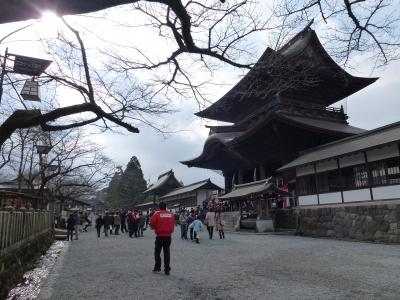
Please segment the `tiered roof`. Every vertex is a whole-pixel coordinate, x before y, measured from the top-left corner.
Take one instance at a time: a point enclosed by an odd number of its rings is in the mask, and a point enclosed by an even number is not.
[[[254,66],[232,89],[216,102],[204,110],[195,114],[200,117],[234,123],[238,122],[269,102],[273,101],[276,92],[294,99],[298,99],[302,101],[328,106],[362,89],[378,79],[352,76],[335,63],[322,46],[315,32],[308,26],[280,49],[276,51],[270,48],[266,50]]]
[[[189,167],[194,166],[203,168],[223,170],[234,170],[246,168],[261,164],[280,165],[295,157],[299,151],[338,139],[361,133],[366,130],[348,125],[347,117],[343,110],[334,108],[328,106],[356,92],[374,82],[378,78],[366,78],[352,76],[335,63],[322,46],[315,32],[308,26],[277,51],[268,48],[250,71],[226,95],[206,109],[197,113],[197,116],[234,123],[230,126],[210,126],[210,134],[205,143],[202,153],[196,158],[181,162]]]

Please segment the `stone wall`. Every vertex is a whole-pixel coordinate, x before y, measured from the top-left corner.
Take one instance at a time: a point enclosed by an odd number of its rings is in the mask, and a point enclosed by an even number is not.
[[[274,223],[274,227],[276,230],[283,229],[296,229],[296,210],[294,209],[281,209],[277,208],[279,209],[271,209],[270,211],[271,219],[272,217]]]
[[[34,263],[40,255],[44,254],[50,246],[53,241],[53,216],[51,211],[20,210],[10,209],[4,210],[0,210],[0,299],[5,299],[10,288],[14,287],[22,278],[23,274],[28,270],[32,268]]]
[[[389,243],[400,243],[400,201],[396,202],[372,202],[349,205],[345,205],[312,207],[308,208],[302,207],[296,209],[296,234],[303,235],[321,237],[327,237],[365,241]]]
[[[20,282],[25,272],[33,268],[36,261],[41,255],[46,253],[47,250],[53,242],[53,230],[48,230],[48,231],[38,236],[22,245],[18,248],[8,252],[6,255],[0,256],[0,299],[4,299],[7,297],[8,291],[12,288],[19,282]]]

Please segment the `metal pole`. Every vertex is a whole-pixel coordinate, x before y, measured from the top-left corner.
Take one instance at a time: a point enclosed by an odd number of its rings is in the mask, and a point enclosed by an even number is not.
[[[8,46],[5,51],[4,60],[1,66],[0,83],[0,103],[1,105],[1,101],[3,92],[3,84],[4,76],[6,72],[5,70],[6,66],[6,62],[8,53]]]

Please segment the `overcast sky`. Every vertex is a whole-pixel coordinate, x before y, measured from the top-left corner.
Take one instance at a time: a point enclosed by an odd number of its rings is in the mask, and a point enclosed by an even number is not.
[[[142,127],[140,134],[127,134],[110,133],[94,135],[92,139],[103,145],[107,155],[125,168],[131,156],[137,156],[141,164],[145,179],[154,182],[159,174],[173,169],[177,178],[187,184],[209,178],[215,183],[223,187],[223,177],[213,171],[195,168],[189,168],[179,163],[179,161],[191,159],[199,155],[202,151],[203,146],[208,134],[207,124],[217,124],[214,122],[197,118],[193,114],[199,110],[197,105],[193,99],[187,99],[187,101],[178,103],[179,112],[166,116],[164,120],[174,132],[165,137],[148,127]],[[399,74],[400,62],[392,62],[388,67],[372,71],[368,61],[360,59],[359,65],[353,70],[349,71],[352,75],[369,77],[380,77],[376,83],[347,98],[345,106],[351,125],[367,129],[371,129],[394,122],[400,121],[400,103],[399,98],[400,78]],[[230,68],[223,68],[215,75],[225,79],[227,84],[208,91],[210,101],[215,101],[232,87],[240,78],[239,74],[244,72]],[[261,54],[265,49],[267,38],[260,35],[258,39],[254,40],[253,44],[257,47],[255,53]],[[22,23],[2,25],[0,32],[2,36],[11,29],[20,27]],[[27,48],[13,49],[26,55]],[[4,54],[4,48],[9,44],[1,44],[0,51]],[[32,53],[32,48],[27,52]]]

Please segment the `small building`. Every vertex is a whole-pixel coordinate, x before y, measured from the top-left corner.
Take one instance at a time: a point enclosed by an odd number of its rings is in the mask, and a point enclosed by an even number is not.
[[[212,183],[210,179],[205,180],[193,183],[192,184],[177,188],[170,192],[160,197],[160,200],[166,202],[168,207],[194,207],[200,205],[212,195],[217,195],[222,189],[218,186]]]
[[[150,185],[143,193],[144,193],[146,197],[149,196],[153,198],[153,204],[154,202],[155,204],[159,197],[168,193],[175,189],[183,186],[183,184],[177,180],[174,174],[173,170],[171,170],[167,172],[160,175],[159,175],[158,179],[155,183]]]
[[[388,125],[311,149],[304,152],[296,159],[281,167],[278,171],[288,174],[295,170],[296,194],[299,205],[313,205],[396,199],[400,199],[400,122]]]

